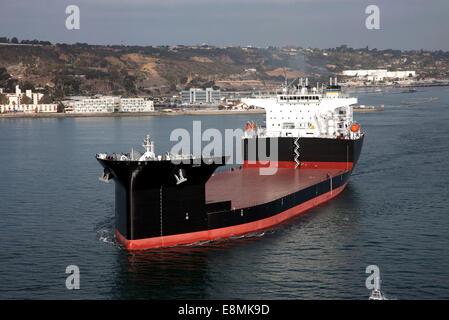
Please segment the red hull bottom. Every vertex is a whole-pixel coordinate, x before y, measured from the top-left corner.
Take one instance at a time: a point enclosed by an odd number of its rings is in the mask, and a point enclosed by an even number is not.
[[[221,228],[201,231],[181,234],[134,240],[129,240],[119,233],[117,229],[115,231],[116,237],[120,243],[127,249],[134,250],[173,246],[183,244],[189,244],[197,242],[228,238],[232,236],[240,236],[252,232],[270,228],[296,216],[335,197],[345,188],[346,184],[314,198],[273,216],[263,219],[248,223]]]
[[[320,161],[320,162],[301,161],[299,164],[299,168],[310,169],[333,169],[348,170],[353,168],[353,162],[324,162]],[[245,160],[243,163],[243,168],[261,168],[273,166],[279,168],[296,168],[298,166],[296,162],[292,161],[277,161],[272,163],[268,162],[267,163],[263,163],[259,161],[249,161]]]

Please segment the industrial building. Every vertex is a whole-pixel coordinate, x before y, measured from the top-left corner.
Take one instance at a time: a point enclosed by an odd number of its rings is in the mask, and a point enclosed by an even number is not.
[[[389,71],[386,69],[378,69],[366,70],[360,69],[362,70],[344,70],[342,73],[343,76],[355,77],[360,80],[375,81],[382,81],[385,79],[407,79],[411,78],[416,77],[416,71]]]

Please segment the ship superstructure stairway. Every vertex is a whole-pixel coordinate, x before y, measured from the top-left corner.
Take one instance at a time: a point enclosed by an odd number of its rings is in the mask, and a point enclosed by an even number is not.
[[[297,137],[294,141],[295,148],[294,149],[294,155],[295,153],[294,159],[296,163],[295,168],[296,169],[299,165],[300,167],[300,162],[299,160],[300,156],[300,152],[299,137]]]

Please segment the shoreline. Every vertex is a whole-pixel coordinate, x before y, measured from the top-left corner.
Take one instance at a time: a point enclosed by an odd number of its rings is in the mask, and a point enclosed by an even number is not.
[[[135,112],[99,113],[4,113],[0,113],[0,119],[17,119],[26,118],[30,119],[51,118],[98,118],[121,117],[137,117],[160,116],[197,116],[218,115],[222,115],[257,114],[265,114],[265,109],[256,110],[241,110],[235,111],[227,110],[206,110],[184,111],[166,112],[162,111],[146,112]],[[359,108],[354,108],[353,112],[371,112],[384,111],[383,109]]]
[[[346,86],[344,83],[340,85],[345,89],[352,88],[358,89],[365,88],[369,89],[384,88],[394,88],[398,89],[407,88],[412,88],[433,87],[442,87],[449,86],[449,80],[448,78],[447,82],[435,83],[421,83],[407,84],[397,85],[389,84],[367,85],[354,85]]]
[[[252,110],[239,110],[235,111],[227,110],[205,110],[185,111],[163,112],[165,111],[143,112],[128,112],[106,113],[6,113],[0,114],[0,119],[31,118],[82,118],[105,117],[130,117],[153,116],[196,116],[219,115],[227,115],[250,114],[265,114],[265,109],[254,109]]]
[[[363,113],[366,112],[373,112],[384,111],[383,107],[382,109],[376,108],[353,108],[353,112],[359,112]]]

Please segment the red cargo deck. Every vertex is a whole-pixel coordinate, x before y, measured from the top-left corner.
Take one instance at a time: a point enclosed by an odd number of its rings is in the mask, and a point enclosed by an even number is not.
[[[206,203],[218,202],[231,200],[231,208],[238,209],[265,203],[274,200],[316,184],[327,179],[327,175],[333,177],[345,172],[341,169],[308,169],[302,168],[298,169],[290,168],[278,168],[276,174],[272,175],[260,175],[259,168],[244,168],[212,175],[206,184]]]

